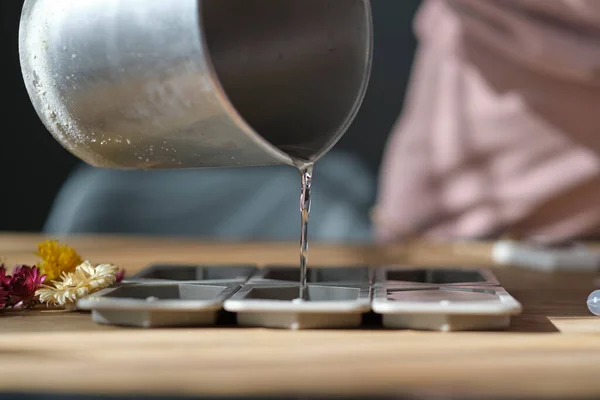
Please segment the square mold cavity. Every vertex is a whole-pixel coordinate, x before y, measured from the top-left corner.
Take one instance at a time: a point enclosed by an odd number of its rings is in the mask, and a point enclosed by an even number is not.
[[[468,330],[493,330],[504,329],[510,326],[510,316],[521,313],[521,305],[501,287],[491,286],[486,287],[478,286],[460,287],[456,286],[438,287],[407,288],[402,286],[377,286],[375,291],[372,307],[373,311],[383,315],[383,325],[392,328],[402,328],[426,330],[451,331]]]
[[[410,268],[395,266],[383,266],[375,269],[375,284],[379,286],[384,285],[413,286],[498,286],[499,282],[491,271],[487,269],[443,268]]]
[[[346,286],[334,286],[308,285],[307,300],[302,301],[298,299],[299,291],[299,285],[267,285],[263,283],[258,285],[248,284],[226,301],[224,307],[228,311],[237,313],[237,321],[240,326],[256,326],[274,328],[299,329],[324,328],[347,328],[360,326],[362,320],[362,314],[370,311],[370,289],[368,285]]]
[[[215,323],[224,301],[239,289],[240,285],[235,284],[223,285],[177,284],[146,283],[148,284],[126,284],[113,288],[106,289],[78,301],[77,308],[92,311],[92,318],[96,323],[149,328],[155,327],[196,326],[211,325]]]
[[[155,264],[144,269],[126,280],[126,282],[146,282],[150,281],[163,282],[177,282],[200,283],[208,282],[212,283],[229,282],[233,282],[244,283],[256,271],[256,267],[252,265],[181,265]]]
[[[335,266],[333,267],[309,267],[307,270],[307,282],[318,285],[338,285],[342,284],[367,285],[371,282],[371,276],[369,267],[354,266],[345,267]],[[250,279],[250,283],[254,284],[267,283],[285,283],[283,284],[292,283],[297,284],[300,280],[300,270],[298,266],[266,266],[265,268],[259,269],[256,272]]]

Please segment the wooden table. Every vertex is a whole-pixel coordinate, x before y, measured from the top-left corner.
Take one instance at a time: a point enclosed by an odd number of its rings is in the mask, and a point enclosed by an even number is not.
[[[600,397],[600,319],[589,315],[585,303],[586,297],[594,288],[595,275],[578,273],[546,274],[511,268],[497,268],[496,273],[503,286],[524,305],[524,312],[507,332],[443,333],[377,329],[288,331],[264,329],[218,328],[144,330],[99,326],[91,321],[89,314],[51,311],[8,312],[0,318],[0,391],[41,391],[101,393],[215,395],[427,395],[544,397]],[[298,244],[251,243],[239,244],[212,243],[183,239],[135,238],[109,236],[63,238],[84,256],[96,262],[112,262],[125,267],[130,274],[152,262],[219,262],[296,263]],[[427,244],[411,243],[391,248],[377,248],[311,244],[310,264],[360,264],[401,263],[458,265],[463,264],[490,264],[488,243]],[[43,238],[37,235],[0,234],[0,255],[7,264],[35,262],[35,244]]]

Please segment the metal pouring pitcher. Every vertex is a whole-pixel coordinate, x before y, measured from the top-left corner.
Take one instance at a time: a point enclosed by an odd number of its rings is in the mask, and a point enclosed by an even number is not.
[[[296,165],[317,160],[341,137],[355,115],[364,95],[370,70],[372,47],[372,23],[369,0],[26,0],[22,13],[19,38],[21,67],[29,95],[38,114],[47,128],[64,147],[91,165],[118,168],[158,169],[286,164]]]

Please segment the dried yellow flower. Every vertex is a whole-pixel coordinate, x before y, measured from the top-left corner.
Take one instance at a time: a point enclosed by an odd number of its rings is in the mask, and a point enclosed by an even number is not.
[[[69,273],[74,271],[78,265],[82,264],[82,259],[74,249],[66,245],[60,245],[56,240],[48,240],[38,244],[38,251],[36,254],[42,259],[38,266],[46,276],[46,281],[52,281],[58,279],[62,273]]]
[[[42,285],[42,288],[36,291],[36,294],[39,298],[40,302],[60,306],[66,306],[74,303],[79,299],[95,292],[113,285],[116,281],[116,275],[118,271],[118,267],[111,264],[102,264],[94,266],[87,260],[76,267],[75,271],[70,273],[62,272],[60,280],[53,281],[50,285]]]

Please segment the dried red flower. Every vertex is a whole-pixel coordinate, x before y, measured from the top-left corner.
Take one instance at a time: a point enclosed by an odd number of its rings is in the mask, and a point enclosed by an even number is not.
[[[115,275],[116,280],[114,281],[117,283],[119,283],[124,279],[125,275],[125,270],[123,269],[119,269]]]
[[[11,277],[10,275],[6,275],[6,269],[4,264],[0,263],[0,288],[6,288],[10,283]]]
[[[34,302],[34,296],[36,291],[45,280],[46,276],[41,274],[39,269],[35,266],[18,265],[14,267],[8,289],[10,301],[14,307],[29,306]]]
[[[7,291],[1,287],[0,288],[0,309],[4,308],[7,306],[9,299],[9,295],[8,291]]]
[[[9,293],[8,289],[11,278],[10,275],[6,276],[6,269],[4,264],[0,264],[0,309],[4,308],[8,305],[9,299]]]

